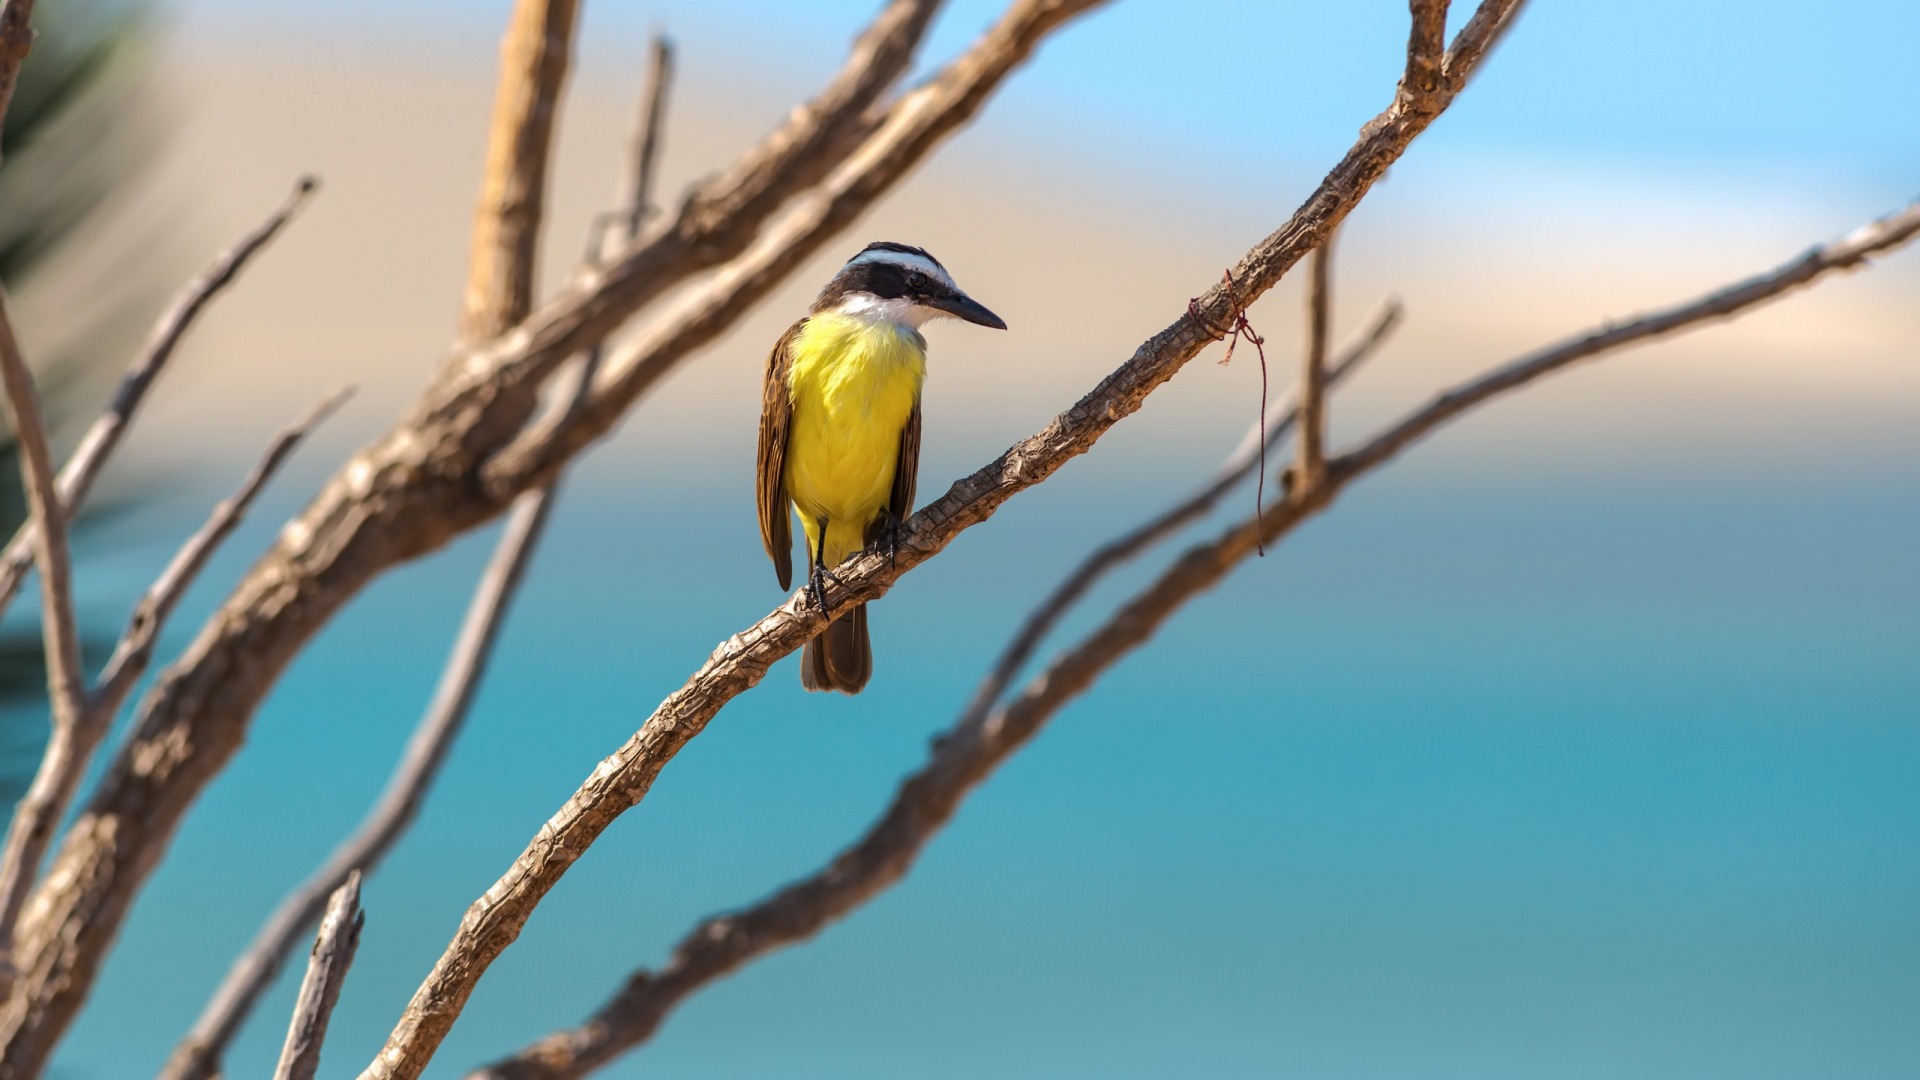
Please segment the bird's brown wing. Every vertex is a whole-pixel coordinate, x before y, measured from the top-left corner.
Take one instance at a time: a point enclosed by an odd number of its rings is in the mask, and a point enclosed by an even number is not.
[[[763,385],[763,410],[759,430],[756,486],[759,523],[765,548],[774,565],[782,589],[791,589],[792,572],[790,508],[784,482],[784,470],[791,419],[791,404],[788,378],[792,361],[790,348],[807,320],[802,319],[787,330],[776,343],[767,360]]]
[[[889,509],[895,521],[903,523],[914,511],[917,470],[921,446],[922,412],[920,404],[916,401],[901,435],[896,462],[896,469],[889,501]]]

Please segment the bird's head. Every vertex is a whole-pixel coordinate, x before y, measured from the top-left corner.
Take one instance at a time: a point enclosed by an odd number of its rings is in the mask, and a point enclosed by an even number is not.
[[[823,290],[811,309],[816,314],[831,312],[916,328],[933,318],[948,316],[995,329],[1006,329],[1004,321],[959,289],[946,269],[924,249],[898,243],[880,242],[869,244],[840,270]]]

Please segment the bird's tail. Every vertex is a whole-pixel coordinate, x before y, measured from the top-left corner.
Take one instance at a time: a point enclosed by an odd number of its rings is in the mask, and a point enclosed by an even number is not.
[[[860,604],[836,619],[820,634],[804,646],[801,671],[803,686],[810,691],[840,691],[850,695],[859,693],[868,682],[872,671],[872,656],[865,604]]]

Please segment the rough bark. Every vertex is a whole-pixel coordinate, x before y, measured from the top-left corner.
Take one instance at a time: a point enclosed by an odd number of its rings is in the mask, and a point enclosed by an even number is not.
[[[577,0],[517,0],[501,46],[501,74],[497,83],[482,190],[475,212],[460,338],[470,343],[490,340],[523,320],[531,307],[551,143],[559,115],[559,102],[569,65],[577,12]]]
[[[330,896],[310,956],[309,965],[298,992],[286,1039],[274,1075],[274,1080],[311,1080],[316,1075],[331,1016],[357,949],[365,915],[359,905],[360,875],[355,871]]]

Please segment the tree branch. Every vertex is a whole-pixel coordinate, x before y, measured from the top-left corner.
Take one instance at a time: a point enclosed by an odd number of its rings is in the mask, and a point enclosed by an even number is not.
[[[1445,395],[1330,464],[1327,483],[1310,499],[1280,503],[1191,548],[1080,643],[1054,660],[1002,709],[989,711],[1004,658],[952,727],[934,739],[927,763],[901,783],[889,807],[860,839],[819,870],[747,908],[708,918],[683,937],[662,970],[637,972],[583,1024],[549,1035],[474,1073],[468,1080],[576,1080],[647,1040],[670,1011],[699,989],[769,952],[810,937],[902,878],[968,795],[1026,743],[1065,705],[1150,636],[1189,600],[1212,587],[1264,542],[1270,546],[1307,518],[1327,507],[1341,488],[1377,468],[1412,440],[1399,433],[1424,433],[1506,392],[1584,359],[1739,313],[1835,270],[1906,243],[1920,232],[1919,203],[1758,279],[1628,324],[1624,334],[1605,329],[1504,366]],[[1183,503],[1099,549],[1110,550],[1180,514]],[[1030,617],[1029,624],[1047,618],[1051,597]],[[1083,570],[1076,570],[1053,594],[1064,594]]]
[[[167,307],[123,376],[106,411],[90,428],[59,475],[60,500],[66,517],[73,518],[130,425],[136,411],[189,328],[214,297],[234,281],[246,264],[278,234],[318,187],[314,177],[302,177],[284,203],[261,224],[220,255],[201,275],[188,284]],[[31,519],[20,527],[0,556],[0,614],[5,611],[17,594],[32,559],[37,527]]]
[[[456,935],[419,990],[362,1080],[413,1079],[424,1068],[488,966],[516,937],[534,908],[571,865],[616,817],[642,800],[661,769],[728,701],[757,683],[771,664],[794,650],[825,627],[824,618],[797,595],[757,624],[721,645],[685,685],[668,698],[623,746],[600,764],[577,792],[541,829],[511,869],[469,908]],[[1290,222],[1247,254],[1232,277],[1242,285],[1236,298],[1217,285],[1065,414],[979,472],[955,484],[947,495],[910,519],[896,558],[877,554],[858,555],[835,570],[843,583],[829,603],[861,603],[882,596],[897,578],[938,553],[961,531],[990,517],[1009,497],[1044,480],[1095,442],[1213,339],[1205,325],[1217,325],[1240,304],[1252,302],[1337,225],[1428,122],[1408,114],[1396,103],[1381,115]],[[1481,11],[1512,12],[1515,0],[1486,0]],[[942,93],[937,79],[929,99]]]
[[[552,134],[559,115],[559,101],[569,63],[577,9],[577,0],[517,0],[501,45],[501,68],[492,115],[484,182],[475,213],[460,339],[470,343],[490,340],[523,320],[531,307]]]
[[[470,711],[508,608],[543,533],[555,492],[551,485],[523,495],[513,509],[475,591],[433,697],[410,738],[406,750],[379,799],[358,828],[315,871],[284,898],[233,965],[189,1033],[178,1043],[159,1080],[211,1080],[221,1074],[226,1050],[274,979],[296,942],[319,915],[326,898],[352,876],[372,874],[415,819]],[[652,40],[650,69],[639,108],[632,155],[614,200],[619,208],[644,207],[649,199],[661,137],[659,130],[671,76],[672,46],[663,36]],[[593,237],[600,251],[618,250],[642,224],[644,219],[622,209],[619,228]],[[584,357],[575,397],[584,392],[597,356]]]
[[[0,383],[4,383],[7,417],[18,441],[22,481],[32,519],[39,522],[36,558],[42,580],[42,627],[53,728],[34,779],[15,810],[0,855],[0,991],[11,988],[8,944],[55,827],[62,817],[98,737],[88,729],[66,527],[52,467],[48,436],[39,407],[34,380],[19,349],[4,293],[0,291]]]
[[[649,203],[656,186],[654,179],[660,138],[675,65],[675,54],[672,42],[663,34],[656,33],[650,40],[650,58],[632,143],[630,177],[623,185],[622,194],[629,200],[623,233],[615,234],[619,242],[598,254],[598,261],[603,263],[617,257],[620,247],[637,239],[650,211]]]
[[[1440,91],[1445,45],[1445,26],[1449,5],[1448,0],[1410,0],[1411,21],[1406,69],[1401,86],[1401,93],[1409,108],[1417,110],[1426,108]]]
[[[330,895],[309,960],[309,964],[297,997],[288,1033],[273,1080],[311,1080],[316,1073],[330,1018],[357,949],[365,917],[359,903],[361,875],[355,871]]]

